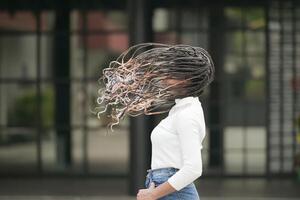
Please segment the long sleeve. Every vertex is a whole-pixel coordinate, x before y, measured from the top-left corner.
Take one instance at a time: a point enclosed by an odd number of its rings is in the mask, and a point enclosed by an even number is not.
[[[182,112],[177,114],[174,125],[179,139],[180,149],[182,154],[183,162],[183,167],[178,171],[174,175],[168,179],[169,184],[174,187],[177,191],[183,188],[201,176],[202,172],[202,156],[201,158],[202,141],[205,135],[205,124],[203,123],[204,119],[200,119],[204,117],[201,115],[196,115],[192,111],[188,112]]]

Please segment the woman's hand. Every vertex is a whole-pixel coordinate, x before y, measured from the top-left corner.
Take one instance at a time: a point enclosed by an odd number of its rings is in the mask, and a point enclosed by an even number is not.
[[[138,193],[137,194],[137,200],[156,200],[155,196],[154,196],[153,192],[155,188],[155,186],[154,182],[151,182],[150,185],[151,186],[147,189],[140,189]]]
[[[154,182],[151,182],[149,188],[147,189],[140,189],[137,195],[137,200],[155,200],[160,198],[171,193],[176,191],[176,189],[171,186],[168,182],[169,181],[167,181],[162,184],[159,184],[156,188]]]

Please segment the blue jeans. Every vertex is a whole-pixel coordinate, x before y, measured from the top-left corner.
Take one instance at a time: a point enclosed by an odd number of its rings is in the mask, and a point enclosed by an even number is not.
[[[161,184],[167,181],[169,177],[176,173],[179,169],[170,167],[166,168],[162,168],[151,170],[153,169],[148,169],[147,172],[148,172],[146,178],[145,183],[145,187],[148,188],[149,187],[151,182],[155,182],[154,183],[156,187]],[[196,188],[194,184],[195,183],[190,183],[190,184],[181,189],[181,190],[173,192],[165,196],[160,198],[159,200],[198,200],[200,199]]]

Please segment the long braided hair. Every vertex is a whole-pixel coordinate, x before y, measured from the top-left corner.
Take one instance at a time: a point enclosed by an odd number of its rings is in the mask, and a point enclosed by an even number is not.
[[[98,108],[97,114],[98,118],[110,107],[110,114],[112,118],[111,127],[116,124],[127,114],[131,116],[136,116],[142,114],[150,115],[168,112],[173,105],[176,98],[182,98],[188,96],[200,96],[204,89],[211,83],[214,78],[214,64],[208,52],[203,48],[186,45],[171,45],[156,43],[143,43],[131,47],[120,55],[115,61],[110,62],[109,67],[103,70],[103,74],[98,81],[105,86],[98,90],[99,95],[97,99]],[[176,80],[174,84],[166,84],[165,81],[169,79]]]

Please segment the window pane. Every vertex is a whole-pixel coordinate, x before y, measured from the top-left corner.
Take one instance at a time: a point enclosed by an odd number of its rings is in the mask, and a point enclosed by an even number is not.
[[[41,77],[42,79],[46,79],[53,78],[53,69],[55,62],[54,64],[53,53],[53,42],[54,36],[52,35],[42,35],[41,38],[40,51],[41,49],[40,56],[41,56],[40,58],[41,66],[40,64],[41,72]]]
[[[242,12],[240,8],[230,7],[226,7],[224,13],[225,11],[226,21],[227,27],[241,27],[242,23]]]
[[[265,169],[266,161],[266,156],[265,151],[261,150],[261,151],[252,152],[248,152],[246,156],[247,160],[247,168],[246,166],[247,171],[246,172],[250,174],[262,174],[264,173],[266,168]]]
[[[181,39],[182,37],[182,43],[190,45],[199,46],[200,46],[204,48],[206,48],[208,44],[207,41],[207,34],[203,33],[203,34],[196,32],[185,32],[187,33],[182,33]]]
[[[159,8],[154,10],[153,23],[153,31],[157,32],[162,31],[167,31],[169,27],[170,23],[169,25],[168,21],[170,14],[167,9],[166,9]]]
[[[54,29],[55,17],[55,12],[53,11],[42,11],[41,16],[41,27],[42,31],[50,31]]]
[[[243,140],[244,136],[243,129],[242,127],[226,127],[224,131],[224,137],[225,135],[224,142],[224,148],[226,152],[230,152],[233,149],[238,150],[240,149],[241,151],[244,146],[243,145]]]
[[[44,128],[44,133],[42,139],[42,152],[43,169],[46,173],[49,172],[54,172],[58,170],[57,159],[57,148],[56,133],[54,128],[49,128],[51,127],[47,128]]]
[[[154,38],[155,42],[159,43],[172,44],[176,44],[178,39],[179,39],[179,35],[175,32],[165,32],[161,33],[156,33],[154,34]]]
[[[190,29],[199,30],[207,28],[207,21],[208,23],[207,17],[207,13],[205,9],[180,9],[181,13],[181,25],[182,29]],[[192,19],[194,20],[191,20]]]
[[[228,31],[225,36],[226,38],[226,54],[234,54],[236,57],[236,55],[241,56],[242,52],[242,48],[243,36],[241,31]]]
[[[127,13],[123,11],[119,11],[116,10],[112,11],[89,11],[87,14],[87,22],[86,22],[88,32],[89,31],[97,31],[101,30],[110,31],[115,31],[126,30],[127,28]],[[83,26],[83,16],[81,12],[77,10],[71,13],[71,17],[72,25],[71,29],[74,30],[82,30]]]
[[[27,35],[25,36],[20,36],[16,37],[10,36],[4,36],[0,37],[0,78],[12,78],[27,79],[31,79],[36,78],[36,36],[31,36]]]
[[[0,174],[9,173],[32,173],[37,171],[37,155],[36,151],[37,129],[37,101],[35,89],[35,85],[21,83],[19,84],[0,84],[0,158],[1,162],[0,169]]]
[[[18,31],[35,31],[36,29],[36,20],[34,14],[31,12],[25,11],[9,12],[5,11],[1,11],[0,14],[0,26],[1,30]]]
[[[246,138],[247,136],[246,144],[246,148],[250,149],[251,152],[251,149],[260,150],[264,150],[266,147],[266,131],[265,127],[247,127]]]
[[[88,157],[90,169],[88,170],[92,173],[111,174],[124,174],[128,173],[129,149],[129,142],[128,137],[129,139],[128,133],[129,134],[127,126],[118,125],[114,127],[114,132],[111,132],[110,129],[105,127],[100,129],[99,128],[89,131],[88,146]]]
[[[264,15],[265,15],[264,11],[265,10],[258,7],[250,7],[252,8],[247,7],[249,8],[242,10],[245,11],[245,16],[246,24],[249,29],[253,29],[253,30],[257,29],[261,29],[264,28],[265,24],[265,19]]]
[[[245,34],[247,46],[247,53],[253,55],[264,55],[265,49],[265,37],[264,32],[256,32],[246,31]]]
[[[92,77],[96,79],[98,79],[101,74],[102,69],[108,67],[110,62],[115,59],[124,51],[128,48],[128,35],[127,33],[123,33],[121,34],[116,34],[104,36],[92,35],[94,36],[89,36],[87,41],[88,69],[88,77]]]
[[[226,152],[224,156],[225,168],[225,173],[230,174],[239,174],[243,173],[243,164],[244,156],[245,156],[242,151],[238,152]]]

